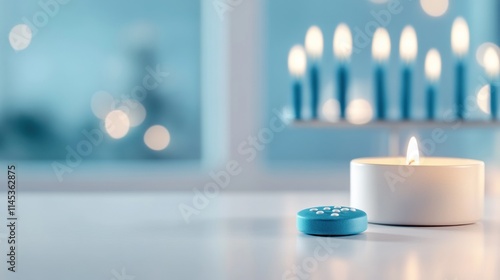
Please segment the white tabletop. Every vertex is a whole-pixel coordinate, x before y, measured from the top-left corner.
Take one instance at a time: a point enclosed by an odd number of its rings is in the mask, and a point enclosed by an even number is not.
[[[107,279],[127,280],[156,279],[449,279],[500,279],[500,197],[488,197],[486,201],[486,213],[482,222],[473,225],[450,227],[397,227],[370,224],[367,231],[360,235],[332,238],[322,238],[300,234],[295,227],[295,213],[306,207],[328,204],[348,204],[348,193],[328,192],[292,192],[222,193],[210,199],[207,207],[191,217],[190,223],[186,224],[179,211],[179,204],[192,205],[193,193],[151,193],[20,193],[18,199],[18,232],[17,273],[6,272],[6,262],[1,261],[1,279]],[[2,196],[0,242],[3,261],[6,253],[5,196]]]

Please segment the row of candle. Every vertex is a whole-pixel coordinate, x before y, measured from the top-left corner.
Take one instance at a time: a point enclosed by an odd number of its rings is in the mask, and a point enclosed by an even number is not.
[[[302,119],[302,79],[309,63],[309,75],[311,98],[311,118],[318,119],[319,91],[320,86],[319,61],[322,56],[324,46],[322,33],[319,27],[313,26],[306,32],[305,47],[298,45],[293,46],[289,53],[288,62],[289,70],[294,79],[292,88],[295,119]],[[459,17],[453,23],[451,34],[451,47],[456,58],[455,73],[455,109],[457,119],[463,120],[466,94],[466,67],[465,58],[469,49],[469,29],[467,23],[463,18]],[[333,52],[338,63],[336,69],[336,87],[341,119],[345,120],[348,96],[349,60],[353,50],[352,35],[349,27],[342,22],[335,29],[333,41]],[[372,44],[372,56],[375,64],[374,73],[374,87],[376,118],[381,121],[386,119],[386,72],[385,65],[390,55],[391,49],[390,36],[386,29],[380,27],[374,32]],[[401,33],[399,49],[402,62],[401,85],[401,119],[408,120],[411,116],[412,81],[413,73],[412,63],[416,60],[418,49],[417,34],[412,26],[406,26]],[[441,57],[437,49],[430,49],[427,53],[425,60],[425,72],[428,82],[426,94],[427,119],[431,120],[435,118],[435,103],[438,82],[441,74]],[[500,66],[498,52],[493,46],[486,50],[484,57],[484,65],[486,73],[490,79],[490,112],[492,119],[497,119],[497,94],[496,81],[500,72]]]

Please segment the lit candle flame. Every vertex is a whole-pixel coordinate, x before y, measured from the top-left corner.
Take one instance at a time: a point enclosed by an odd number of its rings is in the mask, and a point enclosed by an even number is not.
[[[390,37],[388,31],[384,28],[377,28],[375,32],[373,37],[372,48],[372,55],[374,59],[380,62],[388,59],[390,55],[391,50],[391,46]]]
[[[306,69],[307,63],[305,51],[303,47],[299,45],[294,45],[296,46],[293,46],[289,53],[288,60],[288,66],[290,74],[296,77],[300,77],[304,75]]]
[[[334,32],[333,47],[333,52],[336,58],[343,60],[349,59],[352,53],[352,35],[350,30],[347,24],[341,22],[336,28]]]
[[[463,17],[459,17],[454,20],[451,33],[451,41],[452,49],[455,54],[460,57],[464,56],[468,52],[470,40],[469,28],[467,23]]]
[[[306,34],[305,43],[305,48],[308,55],[312,58],[321,58],[323,51],[324,42],[323,39],[323,35],[321,29],[317,26],[311,26],[308,30]]]
[[[401,59],[407,63],[414,61],[417,55],[418,51],[418,45],[417,36],[415,30],[412,26],[406,26],[403,30],[401,34],[399,48],[400,46],[400,55]]]
[[[419,163],[419,152],[418,145],[417,141],[415,137],[411,137],[410,141],[409,142],[407,150],[406,163],[408,165],[418,165]]]
[[[485,71],[490,78],[495,78],[499,75],[500,71],[500,64],[498,54],[496,48],[492,47],[488,47],[484,55],[484,59],[483,63],[484,65]]]
[[[441,59],[440,54],[436,49],[433,49],[429,50],[426,56],[425,63],[425,73],[428,80],[431,81],[435,82],[435,81],[439,80],[441,73]]]

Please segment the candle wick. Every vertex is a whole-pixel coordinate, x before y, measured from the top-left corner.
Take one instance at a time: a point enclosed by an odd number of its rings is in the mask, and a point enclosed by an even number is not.
[[[413,162],[414,164],[415,160],[413,159],[409,161],[408,164],[408,165],[412,165]]]

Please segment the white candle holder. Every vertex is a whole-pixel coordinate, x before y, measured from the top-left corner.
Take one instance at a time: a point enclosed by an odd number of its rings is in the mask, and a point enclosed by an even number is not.
[[[389,158],[363,158],[352,160],[350,173],[351,185],[351,206],[364,210],[367,214],[369,222],[374,223],[393,225],[436,226],[442,226],[468,224],[477,222],[482,218],[484,194],[484,162],[476,160],[455,158],[422,158],[419,165],[407,165],[403,157],[391,157]]]

